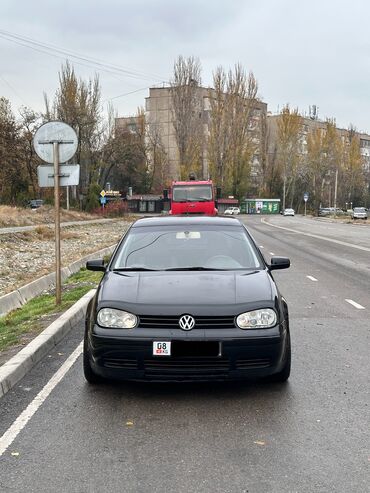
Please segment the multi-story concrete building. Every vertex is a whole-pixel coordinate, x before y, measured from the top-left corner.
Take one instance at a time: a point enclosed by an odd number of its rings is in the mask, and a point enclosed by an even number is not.
[[[300,134],[300,151],[302,155],[307,154],[307,135],[315,130],[320,129],[325,132],[327,128],[327,124],[326,121],[319,120],[316,116],[311,118],[310,117],[302,116],[302,122]],[[268,159],[274,159],[277,150],[278,134],[278,122],[282,115],[279,114],[275,115],[267,115],[267,149]],[[356,132],[355,135],[359,138],[360,146],[360,151],[363,158],[363,163],[365,171],[370,171],[370,134]],[[350,131],[347,129],[337,128],[338,135],[343,143],[349,143]]]
[[[171,179],[177,179],[179,175],[180,166],[178,149],[176,139],[174,125],[174,116],[172,102],[171,87],[163,87],[161,88],[150,88],[149,95],[146,99],[146,123],[149,129],[155,127],[161,137],[161,141],[167,155],[169,167],[169,174]],[[210,99],[215,90],[202,87],[194,87],[199,106],[201,108],[200,115],[203,139],[202,154],[202,161],[203,178],[209,178],[209,170],[207,152],[207,143],[210,131],[211,111]],[[263,154],[265,134],[263,127],[266,121],[267,105],[262,102],[256,101],[250,129],[254,134],[254,138],[256,143],[256,151],[253,157],[252,166],[252,176],[257,181],[259,174],[259,169]]]

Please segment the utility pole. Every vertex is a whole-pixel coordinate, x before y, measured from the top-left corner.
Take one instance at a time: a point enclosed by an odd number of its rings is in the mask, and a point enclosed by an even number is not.
[[[335,178],[335,182],[334,199],[334,218],[336,217],[337,199],[337,192],[338,174],[338,168],[336,169]]]

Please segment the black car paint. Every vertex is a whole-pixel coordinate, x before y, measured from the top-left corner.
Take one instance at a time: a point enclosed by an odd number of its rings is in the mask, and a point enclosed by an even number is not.
[[[214,271],[136,272],[114,272],[110,270],[111,261],[94,297],[88,307],[86,321],[85,344],[92,370],[102,377],[155,381],[217,380],[251,378],[271,375],[281,370],[290,340],[287,303],[279,292],[263,256],[252,239],[263,267],[261,270]],[[149,315],[153,316],[190,314],[194,316],[236,316],[248,310],[269,307],[275,309],[278,319],[274,327],[266,329],[241,329],[237,327],[224,329],[220,328],[194,329],[187,332],[177,328],[140,328],[140,316]],[[156,341],[219,341],[223,357],[211,359],[206,370],[202,366],[205,360],[197,360],[201,368],[179,370],[171,366],[169,357],[152,357],[152,343]],[[104,307],[118,308],[136,314],[139,319],[138,327],[131,329],[112,329],[100,327],[96,322],[97,312]],[[217,221],[220,227],[235,226],[233,218],[173,218],[145,219],[135,223],[132,227],[145,223],[151,226],[172,223],[201,224]],[[240,369],[239,361],[249,361],[247,367]],[[105,365],[107,360],[118,362],[115,367]],[[147,369],[161,360],[156,371]],[[131,367],[127,367],[127,361],[136,361]],[[267,366],[260,363],[268,359],[271,363]],[[226,362],[219,372],[219,361]],[[184,366],[187,361],[179,360]],[[124,361],[123,367],[118,364]]]

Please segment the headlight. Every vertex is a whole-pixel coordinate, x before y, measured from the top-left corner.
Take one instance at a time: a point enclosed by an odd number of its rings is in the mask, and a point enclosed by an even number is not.
[[[137,317],[134,315],[125,311],[120,310],[112,308],[102,308],[98,313],[97,320],[98,324],[103,327],[110,328],[119,328],[130,329],[134,328],[137,324]]]
[[[264,328],[268,328],[276,325],[277,319],[276,314],[274,310],[269,308],[255,310],[247,312],[241,314],[237,317],[236,322],[239,328],[243,329]]]

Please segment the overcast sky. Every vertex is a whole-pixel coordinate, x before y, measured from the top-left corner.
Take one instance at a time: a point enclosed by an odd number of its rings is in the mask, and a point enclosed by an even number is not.
[[[99,72],[103,100],[111,100],[120,116],[132,115],[138,106],[143,106],[149,87],[170,79],[175,58],[179,55],[199,57],[202,65],[203,85],[212,85],[212,71],[219,65],[229,68],[239,61],[247,70],[252,70],[259,83],[259,92],[271,112],[276,113],[286,102],[306,113],[310,105],[318,105],[320,118],[335,117],[338,126],[345,127],[352,123],[360,130],[370,132],[370,2],[363,0],[310,0],[305,2],[296,0],[94,0],[32,0],[0,0],[0,95],[9,99],[15,112],[23,104],[39,111],[43,109],[43,91],[52,98],[58,86],[58,72],[65,56],[54,51],[52,55],[43,52],[46,44],[98,62],[117,65],[122,71],[113,73],[101,70],[101,66],[70,58],[78,75],[86,79]],[[30,49],[27,42],[18,39],[24,46],[4,38],[4,32],[31,39],[41,44]],[[133,91],[138,91],[130,95],[116,97]]]

